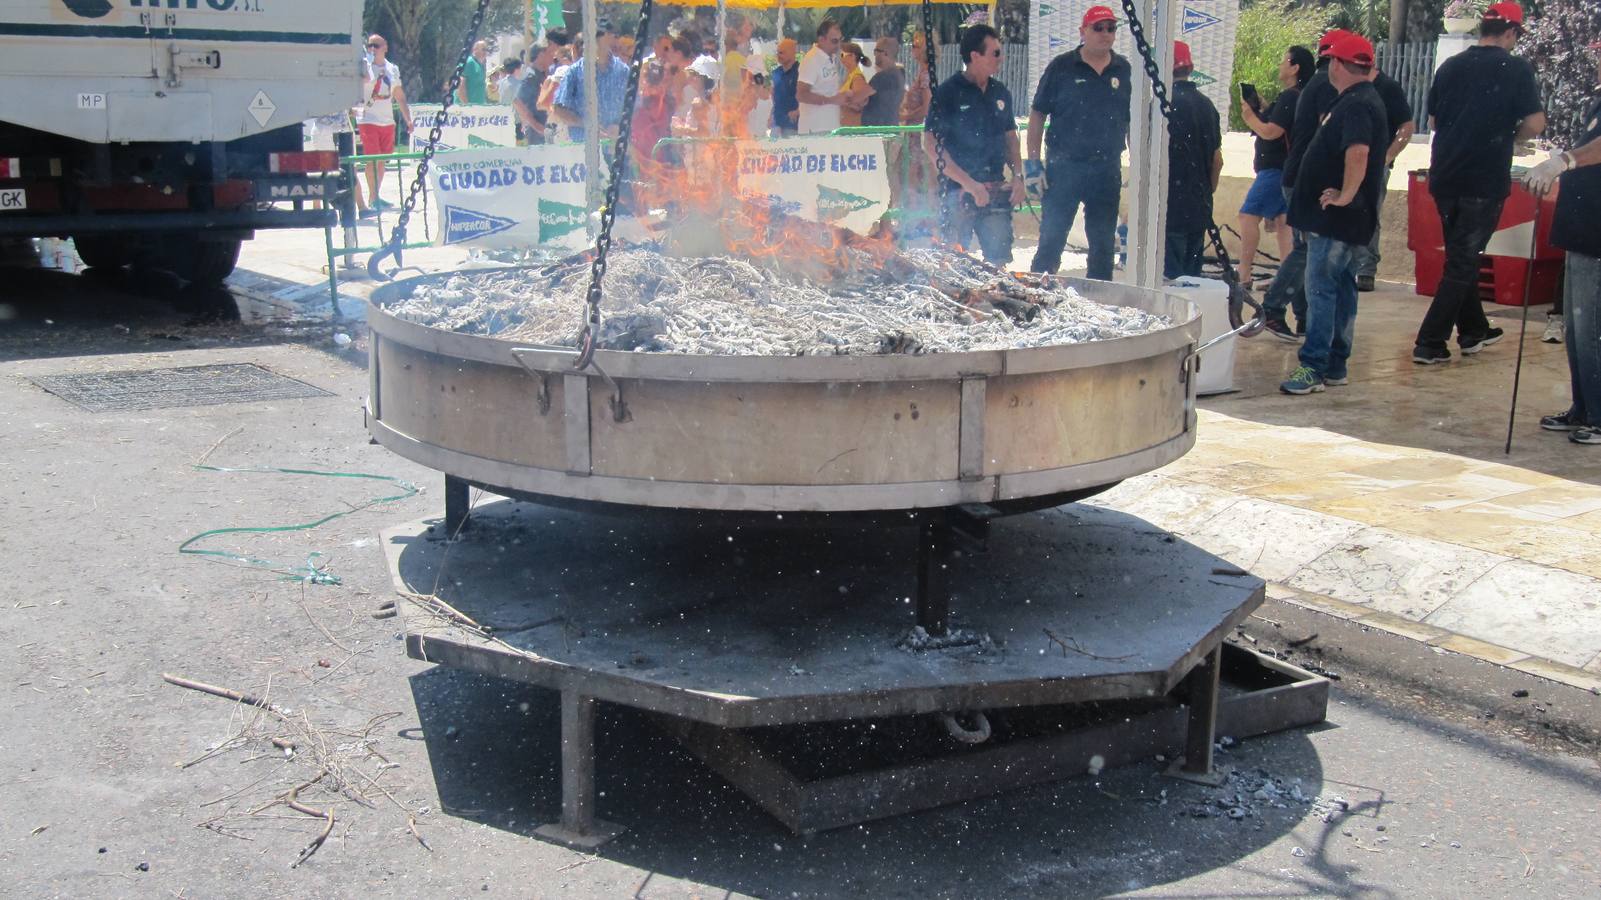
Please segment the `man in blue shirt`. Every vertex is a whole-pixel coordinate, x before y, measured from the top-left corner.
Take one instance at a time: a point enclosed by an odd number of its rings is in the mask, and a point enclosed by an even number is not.
[[[628,75],[628,64],[614,55],[616,35],[608,19],[602,18],[597,21],[596,57],[598,62],[596,76],[599,123],[602,138],[615,137],[622,114]],[[584,98],[586,59],[581,58],[569,68],[553,100],[552,113],[558,121],[568,126],[572,141],[585,141]]]
[[[1001,68],[1002,50],[997,33],[987,25],[975,25],[964,31],[959,50],[965,69],[934,89],[923,137],[924,151],[936,167],[943,162],[940,190],[949,212],[945,241],[962,246],[975,230],[986,261],[1009,269],[1012,255],[1012,209],[1023,202],[1025,193],[1011,93],[994,75]],[[1003,168],[1009,166],[1013,174],[1009,183],[1004,177]]]
[[[798,118],[797,79],[798,71],[797,54],[798,48],[795,39],[785,37],[778,42],[776,54],[779,65],[771,72],[772,86],[772,133],[774,137],[787,137],[796,134]]]
[[[1121,156],[1128,134],[1131,98],[1131,68],[1127,60],[1112,50],[1118,24],[1114,13],[1107,6],[1092,6],[1081,19],[1081,46],[1052,60],[1042,76],[1034,96],[1027,131],[1030,178],[1044,181],[1039,245],[1031,266],[1034,272],[1056,272],[1079,205],[1083,204],[1089,253],[1087,277],[1094,279],[1111,280],[1121,183]],[[1040,165],[1042,137],[1049,155],[1047,168]]]

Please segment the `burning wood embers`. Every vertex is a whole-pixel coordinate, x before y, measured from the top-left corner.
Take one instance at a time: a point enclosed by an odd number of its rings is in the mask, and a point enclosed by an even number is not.
[[[602,348],[692,354],[776,356],[947,352],[1061,345],[1141,334],[1170,326],[1166,316],[1093,302],[1050,276],[1010,274],[964,254],[942,249],[897,250],[892,242],[786,215],[758,202],[742,201],[670,215],[655,224],[660,240],[613,250],[604,283]],[[495,270],[458,274],[440,285],[422,285],[387,310],[400,318],[443,329],[553,346],[576,346],[591,266],[586,254],[541,269]]]

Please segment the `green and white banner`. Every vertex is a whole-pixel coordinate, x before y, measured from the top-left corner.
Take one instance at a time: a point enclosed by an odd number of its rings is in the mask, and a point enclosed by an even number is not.
[[[429,185],[436,193],[441,222],[436,242],[442,245],[466,245],[487,249],[516,249],[540,246],[554,249],[581,250],[588,244],[584,154],[583,145],[572,144],[451,152],[437,155],[428,174]]]
[[[884,138],[862,134],[858,136],[803,136],[774,140],[740,142],[736,145],[738,193],[769,197],[776,208],[803,218],[837,225],[864,234],[889,210],[890,190]]]
[[[437,151],[442,152],[490,147],[516,147],[516,136],[513,107],[507,105],[495,104],[483,105],[453,105],[444,116]],[[425,151],[434,123],[441,118],[442,105],[417,103],[409,105],[413,117],[408,130],[411,152]]]

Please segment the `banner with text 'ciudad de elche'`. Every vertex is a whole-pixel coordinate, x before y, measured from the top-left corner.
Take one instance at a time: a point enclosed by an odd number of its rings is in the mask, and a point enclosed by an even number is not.
[[[453,105],[447,114],[440,104],[410,104],[412,116],[409,131],[409,144],[412,152],[421,152],[426,149],[431,131],[437,121],[442,119],[440,136],[435,149],[439,152],[494,147],[516,147],[516,134],[513,108],[508,105]]]
[[[439,153],[428,173],[429,187],[436,192],[441,221],[436,242],[443,245],[468,245],[485,249],[517,249],[537,247],[580,250],[588,244],[584,146],[568,144]]]
[[[769,197],[777,208],[806,219],[832,224],[865,234],[890,207],[890,190],[884,138],[868,135],[849,136],[803,136],[767,141],[745,141],[736,143],[737,189],[741,193]]]

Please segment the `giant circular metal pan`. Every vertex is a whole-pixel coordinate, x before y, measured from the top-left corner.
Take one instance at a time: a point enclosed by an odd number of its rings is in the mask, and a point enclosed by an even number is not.
[[[1130,337],[1052,347],[919,355],[764,357],[598,351],[593,370],[574,372],[574,351],[441,330],[395,318],[383,307],[460,272],[385,284],[372,295],[368,427],[375,440],[402,456],[460,479],[513,495],[652,507],[736,511],[850,512],[939,508],[974,503],[1020,508],[1087,496],[1177,459],[1194,443],[1194,382],[1188,361],[1202,329],[1195,305],[1173,295],[1104,282],[1067,279],[1087,298],[1168,315],[1174,324],[1165,330]]]

